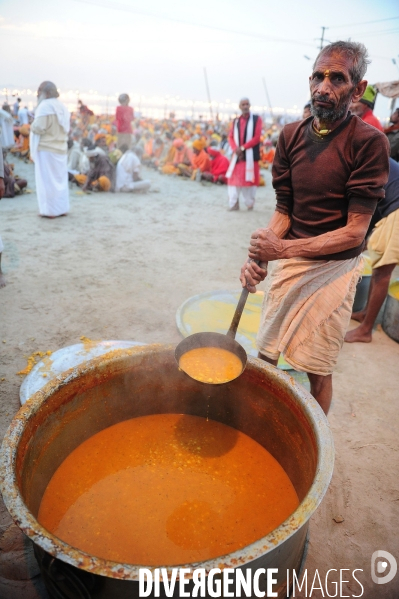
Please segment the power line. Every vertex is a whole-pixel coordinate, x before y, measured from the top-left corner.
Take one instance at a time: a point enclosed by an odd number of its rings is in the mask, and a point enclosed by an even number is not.
[[[390,35],[399,31],[399,27],[395,27],[397,28],[386,30],[371,31],[367,32],[357,33],[356,36],[368,37],[369,36],[380,35],[384,34],[386,35]]]
[[[357,26],[358,25],[371,24],[386,21],[392,20],[399,19],[399,16],[394,16],[396,17],[393,17],[382,19],[364,22],[359,22],[342,25],[335,26],[329,27],[332,29],[347,27]]]
[[[129,6],[115,2],[108,2],[105,0],[72,0],[76,2],[98,7],[137,14],[157,19],[166,20],[190,26],[237,34],[268,41],[272,41],[296,44],[310,46],[314,47],[314,44],[303,41],[264,35],[251,32],[224,28],[216,25],[197,23],[184,20],[166,15],[149,13],[145,11],[138,10]]]

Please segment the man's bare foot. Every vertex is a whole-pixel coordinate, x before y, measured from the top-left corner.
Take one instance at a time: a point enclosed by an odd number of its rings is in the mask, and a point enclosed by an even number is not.
[[[354,312],[352,313],[351,318],[351,319],[359,322],[363,322],[364,319],[366,314],[366,310],[361,310],[363,311]]]
[[[347,332],[344,338],[345,342],[352,343],[357,342],[370,343],[372,340],[372,333],[366,330],[365,331],[361,325],[359,327]]]
[[[6,286],[7,282],[5,277],[3,273],[1,271],[0,273],[0,288],[2,288]]]

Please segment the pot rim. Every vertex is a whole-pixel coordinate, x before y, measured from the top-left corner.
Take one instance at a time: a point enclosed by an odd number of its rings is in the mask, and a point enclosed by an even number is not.
[[[232,553],[203,561],[170,566],[162,564],[154,566],[120,563],[93,556],[66,543],[45,529],[32,514],[24,502],[17,483],[16,474],[16,464],[19,441],[27,422],[34,417],[40,408],[59,388],[107,363],[121,361],[135,354],[147,354],[157,351],[175,350],[175,345],[153,344],[126,349],[114,350],[107,354],[90,360],[59,375],[31,397],[20,409],[13,419],[3,439],[0,455],[0,489],[5,504],[14,521],[31,540],[49,554],[71,565],[91,573],[118,579],[139,581],[139,569],[147,568],[151,571],[161,567],[166,568],[169,577],[175,568],[190,568],[191,572],[197,568],[204,568],[207,573],[213,568],[234,568],[241,567],[275,549],[298,531],[311,517],[321,502],[327,490],[332,476],[334,464],[334,450],[333,437],[326,416],[316,401],[305,388],[298,384],[293,377],[261,360],[248,356],[248,364],[264,372],[272,370],[284,387],[295,388],[296,399],[313,431],[318,451],[318,455],[315,475],[310,489],[298,507],[286,520],[270,533],[251,544]]]

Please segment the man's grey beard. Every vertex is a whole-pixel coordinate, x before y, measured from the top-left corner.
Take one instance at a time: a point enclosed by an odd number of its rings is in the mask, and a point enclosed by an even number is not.
[[[37,105],[39,105],[42,101],[42,100],[46,99],[46,95],[43,93],[38,96],[38,100]]]
[[[349,108],[349,104],[341,104],[340,106],[336,107],[327,108],[323,107],[318,107],[314,106],[312,100],[310,109],[312,116],[316,117],[323,122],[329,122],[333,123],[339,120],[345,116]]]
[[[351,102],[354,89],[352,89],[347,96],[342,98],[338,106],[332,106],[331,108],[319,107],[314,106],[314,102],[316,98],[312,97],[310,110],[312,115],[317,118],[323,122],[328,122],[333,123],[341,119],[345,116],[348,111]],[[316,100],[323,101],[329,101],[329,98],[324,96],[318,96]]]

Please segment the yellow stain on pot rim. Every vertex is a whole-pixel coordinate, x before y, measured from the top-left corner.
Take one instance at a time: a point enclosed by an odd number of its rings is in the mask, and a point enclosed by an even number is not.
[[[399,300],[399,279],[390,283],[388,293],[390,296],[398,300]]]

